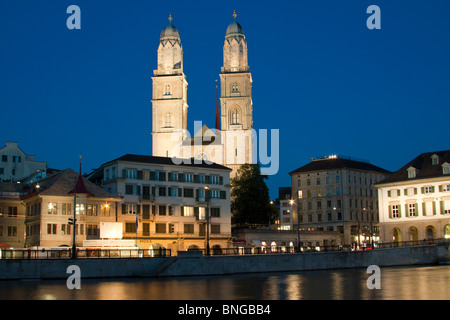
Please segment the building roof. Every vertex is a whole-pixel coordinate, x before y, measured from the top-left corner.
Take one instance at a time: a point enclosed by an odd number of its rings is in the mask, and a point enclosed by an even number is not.
[[[174,159],[180,160],[181,164],[176,164],[171,157],[164,157],[141,155],[127,154],[114,160],[108,162],[103,165],[104,166],[111,163],[120,161],[142,163],[158,165],[166,165],[188,167],[195,168],[214,169],[232,171],[230,168],[214,163],[207,164],[207,162],[197,159],[192,158],[188,159],[184,159],[176,158]]]
[[[311,162],[289,173],[291,175],[296,173],[316,171],[326,170],[341,169],[347,168],[348,169],[352,169],[364,171],[370,171],[377,172],[385,174],[391,174],[391,172],[382,168],[378,167],[367,162],[358,161],[344,158],[340,157],[329,157],[331,158],[318,159]]]
[[[411,161],[406,164],[401,168],[395,172],[388,178],[377,184],[382,184],[394,182],[407,181],[412,181],[429,178],[433,178],[437,177],[444,176],[442,166],[445,162],[450,164],[450,150],[441,151],[422,153]],[[416,169],[416,178],[408,178],[408,169],[412,167]],[[432,157],[437,157],[438,163],[433,165]]]
[[[60,196],[72,196],[75,187],[77,187],[77,192],[88,194],[92,197],[99,198],[122,199],[117,196],[105,191],[85,178],[81,177],[78,173],[71,169],[66,169],[38,182],[39,188],[36,188],[36,185],[33,185],[34,191],[24,196],[23,199],[33,195]],[[82,188],[79,181],[80,177],[84,186],[83,190],[78,188]]]

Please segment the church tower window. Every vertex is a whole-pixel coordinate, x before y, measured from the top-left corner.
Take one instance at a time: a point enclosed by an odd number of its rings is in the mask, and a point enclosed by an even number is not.
[[[238,83],[236,82],[234,82],[232,86],[232,93],[236,93],[240,91],[239,90]]]
[[[172,127],[171,122],[171,114],[168,112],[167,112],[164,117],[164,127]]]
[[[232,125],[239,124],[240,120],[239,113],[238,109],[234,109],[231,114],[232,115],[231,122]]]
[[[165,87],[164,95],[171,95],[171,87],[168,83]]]

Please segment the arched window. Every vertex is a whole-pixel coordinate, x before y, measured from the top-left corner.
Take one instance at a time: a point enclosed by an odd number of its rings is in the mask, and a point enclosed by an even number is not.
[[[165,87],[164,95],[171,95],[171,87],[168,83]]]
[[[232,93],[240,92],[239,91],[239,87],[237,82],[234,82],[232,86]]]
[[[167,112],[164,117],[164,127],[172,127],[171,122],[171,114],[168,112]]]
[[[232,125],[237,124],[241,123],[240,122],[239,111],[238,109],[234,109],[233,111],[232,109],[231,116],[231,123]]]

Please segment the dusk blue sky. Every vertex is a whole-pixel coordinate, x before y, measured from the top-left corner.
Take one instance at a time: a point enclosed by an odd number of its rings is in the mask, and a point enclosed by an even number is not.
[[[279,186],[290,186],[289,172],[310,162],[312,157],[341,154],[362,159],[388,170],[395,171],[420,153],[449,149],[450,91],[450,44],[449,1],[346,0],[284,1],[195,1],[32,0],[3,2],[0,8],[0,104],[1,108],[0,147],[7,141],[16,141],[24,152],[35,155],[37,160],[47,162],[50,168],[78,170],[80,152],[83,157],[83,173],[88,172],[106,162],[128,153],[151,155],[151,119],[152,75],[157,63],[157,50],[161,30],[167,25],[170,12],[180,33],[184,52],[184,70],[188,83],[188,129],[193,130],[194,120],[200,120],[209,127],[215,127],[215,83],[223,63],[223,45],[225,32],[235,9],[248,43],[248,59],[253,81],[252,93],[254,129],[280,129],[279,173],[268,178],[271,197],[277,198]],[[374,4],[381,8],[381,30],[370,30],[366,27],[367,7]],[[81,30],[68,30],[66,8],[73,3],[81,8]]]

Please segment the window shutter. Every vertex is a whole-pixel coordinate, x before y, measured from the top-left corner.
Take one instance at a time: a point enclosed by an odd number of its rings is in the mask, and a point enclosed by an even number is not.
[[[422,215],[425,216],[426,216],[426,203],[424,202],[422,202]]]
[[[422,187],[421,188],[421,193],[424,194],[425,192],[424,188],[425,189],[426,188]]]
[[[401,205],[398,205],[398,216],[400,219],[402,215],[401,214]]]
[[[223,176],[219,176],[219,184],[222,185],[223,185]]]
[[[397,191],[397,195],[400,196],[401,196],[401,191],[399,188]]]
[[[439,192],[442,192],[443,188],[443,186],[441,185],[439,185]]]
[[[141,208],[140,204],[137,204],[137,214],[140,214],[141,210]]]
[[[178,188],[178,197],[182,197],[182,188]]]
[[[418,216],[418,203],[415,203],[415,216]]]
[[[220,191],[220,199],[226,199],[226,191]]]
[[[444,213],[444,201],[440,201],[440,214],[443,215]]]
[[[142,180],[143,174],[142,170],[138,170],[137,173],[137,178],[138,180]]]
[[[436,202],[433,202],[433,215],[436,215]]]
[[[198,175],[194,175],[193,177],[193,181],[194,183],[198,183],[199,180]]]
[[[391,192],[392,191],[388,190],[388,197],[391,197]]]
[[[179,173],[178,176],[178,182],[184,182],[183,176],[184,178],[183,173]]]
[[[435,191],[435,186],[432,186],[431,189],[432,193],[436,192]]]
[[[168,172],[168,181],[171,182],[172,180],[172,176],[171,172]]]
[[[405,217],[409,217],[409,211],[408,204],[405,204]]]
[[[126,214],[126,204],[122,204],[122,214]]]
[[[389,214],[389,218],[392,219],[392,207],[390,204],[388,207]]]
[[[417,188],[414,188],[414,194],[417,195]]]
[[[184,206],[181,206],[180,209],[181,209],[180,214],[180,216],[184,216]]]

